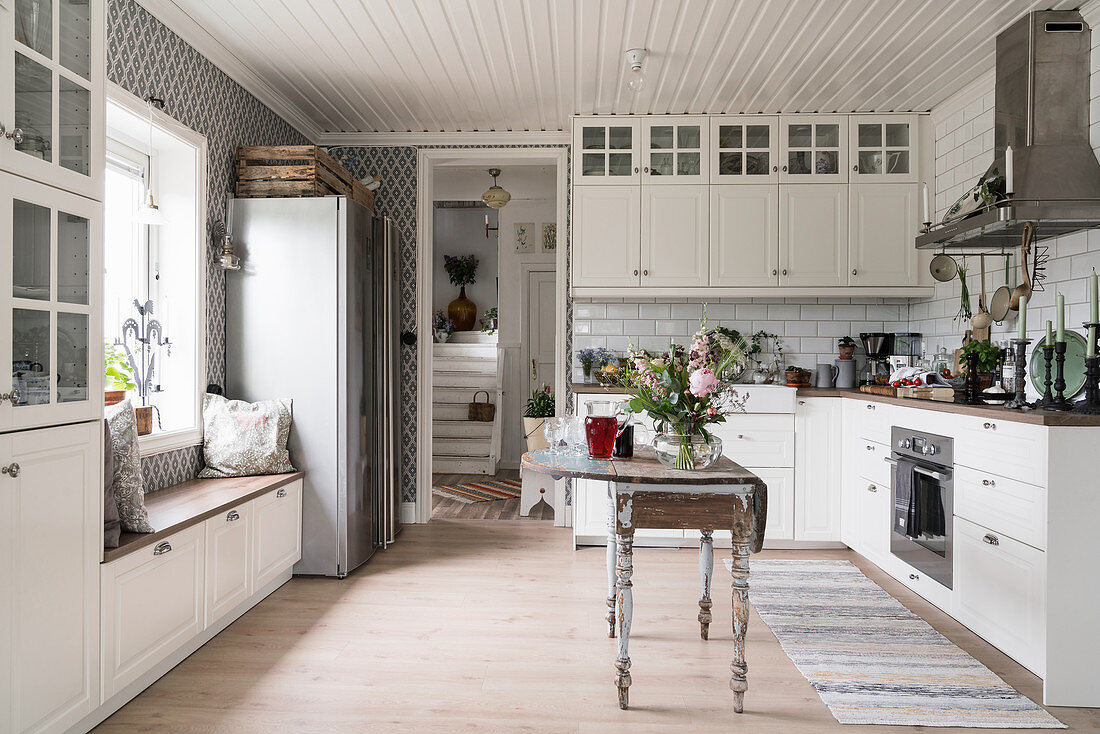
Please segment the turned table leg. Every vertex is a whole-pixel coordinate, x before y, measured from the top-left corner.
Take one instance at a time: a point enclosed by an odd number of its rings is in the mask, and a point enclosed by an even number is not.
[[[700,611],[698,617],[700,625],[700,635],[703,640],[707,640],[709,635],[709,628],[712,618],[711,584],[714,564],[713,551],[713,530],[701,530],[699,565],[702,591],[699,603]]]
[[[608,625],[608,638],[614,638],[616,625],[615,612],[617,594],[616,583],[616,503],[613,483],[608,482],[608,502],[606,562],[606,568],[608,587],[606,621]]]
[[[734,696],[734,712],[743,713],[744,697],[748,687],[747,676],[748,668],[745,657],[745,647],[746,633],[749,615],[748,598],[749,556],[749,546],[747,542],[739,542],[734,531],[732,568],[732,595],[734,652],[731,664],[731,677],[730,686]]]
[[[621,709],[628,709],[628,690],[632,680],[629,671],[631,663],[628,652],[629,638],[632,616],[632,551],[634,530],[630,528],[618,535],[617,550],[617,601],[618,653],[615,665],[616,669],[616,684],[618,688],[619,705]]]

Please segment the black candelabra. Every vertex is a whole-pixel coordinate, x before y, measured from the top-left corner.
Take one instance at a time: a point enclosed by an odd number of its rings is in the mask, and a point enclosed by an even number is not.
[[[1094,322],[1087,322],[1082,325],[1086,329],[1088,348],[1087,353],[1095,356],[1085,356],[1085,398],[1072,406],[1071,410],[1076,413],[1089,414],[1100,414],[1100,357],[1096,356],[1097,352],[1097,333],[1100,328],[1100,323]]]
[[[1015,393],[1012,399],[1005,403],[1004,408],[1009,409],[1027,409],[1033,407],[1026,401],[1026,349],[1031,339],[1011,339],[1015,351],[1014,360],[1014,381]]]

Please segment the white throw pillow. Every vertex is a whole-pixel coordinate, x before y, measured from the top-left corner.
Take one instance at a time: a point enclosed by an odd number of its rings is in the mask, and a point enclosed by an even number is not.
[[[292,420],[292,400],[272,400],[253,403],[227,399],[221,396],[209,393],[204,396],[204,458],[206,465],[199,475],[203,478],[213,478],[287,473],[296,471],[290,460],[287,446]]]
[[[150,525],[144,501],[144,493],[135,414],[129,398],[105,409],[105,417],[109,426],[114,455],[114,493],[122,531],[138,533],[152,533],[155,529]]]

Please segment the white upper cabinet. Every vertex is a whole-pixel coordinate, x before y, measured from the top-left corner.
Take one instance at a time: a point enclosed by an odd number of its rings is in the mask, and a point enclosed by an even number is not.
[[[99,203],[55,188],[0,172],[0,250],[7,253],[0,265],[0,363],[12,366],[10,381],[0,379],[0,429],[32,427],[94,419],[102,416],[102,244],[103,222]]]
[[[576,188],[573,195],[573,242],[585,243],[573,250],[573,283],[577,286],[599,286],[610,287],[637,286],[640,282],[640,253],[641,187],[626,185]]]
[[[716,286],[751,287],[777,286],[779,282],[779,206],[780,186],[773,184],[751,185],[714,185],[710,187],[711,242],[710,251],[710,284]]]
[[[849,284],[856,286],[867,284],[878,286],[917,286],[917,254],[913,243],[917,228],[917,184],[860,184],[849,186],[850,209],[849,266]]]
[[[736,183],[752,184],[775,183],[779,182],[779,117],[716,116],[710,119],[710,181],[715,184]]]
[[[0,139],[0,169],[98,200],[103,196],[104,119],[104,0],[15,0],[0,3],[0,123],[4,128],[4,137]]]
[[[642,123],[642,182],[664,184],[673,183],[696,184],[709,183],[709,155],[708,144],[710,129],[709,117],[703,116],[681,117],[670,116],[646,117]]]
[[[600,184],[607,185],[637,183],[641,180],[640,145],[641,124],[639,118],[600,117],[596,118],[574,118],[573,139],[573,184],[578,185]]]
[[[707,185],[685,185],[665,184],[642,186],[642,195],[641,262],[642,266],[641,285],[659,287],[703,286],[708,285],[710,240],[709,198]]]
[[[847,285],[848,219],[848,186],[844,184],[783,185],[780,189],[780,285],[802,287],[831,287]]]
[[[918,179],[918,128],[916,115],[868,115],[864,116],[852,116],[849,120],[850,182],[855,183],[916,183]]]
[[[843,115],[806,115],[802,116],[784,116],[780,118],[780,142],[781,146],[780,181],[786,183],[842,183],[848,181],[848,117]]]

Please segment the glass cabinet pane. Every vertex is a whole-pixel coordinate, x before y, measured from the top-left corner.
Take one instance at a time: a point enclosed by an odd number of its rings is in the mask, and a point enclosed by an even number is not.
[[[816,139],[815,141],[816,147],[831,148],[839,148],[839,143],[840,139],[839,132],[839,125],[833,124],[819,124],[815,126]]]
[[[83,401],[88,399],[89,376],[89,317],[84,314],[59,313],[57,317],[58,331],[58,368],[57,403],[66,402]]]
[[[746,152],[745,159],[746,175],[767,175],[771,173],[770,154],[766,152]]]
[[[700,148],[701,144],[701,136],[700,127],[696,125],[685,125],[677,128],[677,147],[681,148],[696,149]]]
[[[605,142],[606,138],[604,127],[590,127],[586,126],[582,128],[582,145],[584,149],[604,149],[606,146]]]
[[[812,125],[806,124],[796,124],[788,126],[788,148],[808,148],[812,147]]]
[[[811,151],[790,151],[788,163],[789,173],[796,175],[810,174],[812,170],[811,165],[811,161],[812,155]]]
[[[719,148],[723,149],[734,148],[742,148],[742,127],[739,125],[719,125]]]
[[[61,166],[85,175],[89,175],[90,161],[90,108],[91,98],[90,91],[63,77],[59,77],[59,145],[60,151],[59,162]]]
[[[729,175],[740,175],[742,172],[742,152],[721,152],[719,155],[719,174],[724,176]]]
[[[878,174],[882,172],[882,153],[876,150],[868,151],[861,150],[858,154],[858,172],[862,174]]]
[[[671,176],[673,173],[673,158],[674,154],[670,152],[664,152],[660,153],[652,153],[650,164],[651,169],[650,174],[656,176]]]
[[[51,233],[50,228],[51,217],[49,208],[15,199],[13,203],[13,297],[38,300],[49,300],[51,283],[50,250]]]
[[[15,127],[23,130],[24,142],[16,144],[15,149],[47,161],[53,161],[52,146],[52,75],[50,70],[20,53],[15,53]]]
[[[602,153],[582,153],[582,175],[587,176],[601,176],[605,175],[605,155]]]
[[[66,68],[86,79],[90,79],[91,63],[91,38],[90,3],[86,0],[61,0],[60,10],[59,57],[60,63]]]
[[[25,309],[12,309],[12,387],[18,391],[17,405],[41,405],[50,403],[50,312]]]
[[[700,175],[700,153],[696,152],[680,152],[677,158],[677,175],[686,176],[695,176]]]
[[[630,150],[632,147],[632,131],[630,127],[610,127],[608,130],[609,148],[619,150]]]
[[[822,150],[817,152],[815,160],[815,173],[820,175],[827,174],[836,174],[839,170],[838,152],[829,150]]]
[[[857,131],[857,142],[859,147],[881,147],[882,143],[882,130],[880,124],[859,124]]]
[[[57,244],[58,250],[57,279],[58,287],[57,300],[61,302],[89,305],[89,219],[61,212],[57,212]]]
[[[632,175],[632,153],[610,153],[608,156],[608,175],[613,176],[628,176]]]
[[[770,130],[768,125],[748,125],[746,128],[746,139],[745,148],[759,148],[766,149],[770,147]]]
[[[15,40],[48,58],[52,58],[53,18],[53,4],[51,0],[16,0],[14,10]]]
[[[650,148],[654,150],[660,149],[665,150],[674,148],[673,137],[673,126],[654,126],[650,128]]]
[[[886,173],[891,174],[908,174],[910,169],[909,158],[909,153],[906,149],[901,151],[887,151],[886,156]]]
[[[886,147],[909,147],[909,125],[906,123],[888,123],[886,126]]]

